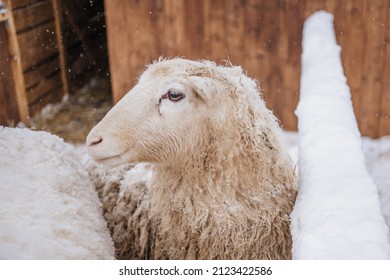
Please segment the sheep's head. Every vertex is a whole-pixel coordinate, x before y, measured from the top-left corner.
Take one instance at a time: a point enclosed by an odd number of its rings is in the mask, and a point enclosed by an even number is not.
[[[210,130],[210,126],[226,126],[223,115],[229,102],[220,102],[228,96],[219,93],[227,90],[227,81],[223,81],[223,77],[218,78],[212,69],[218,67],[210,62],[200,62],[181,59],[174,59],[155,62],[149,66],[140,78],[136,86],[112,108],[99,124],[94,127],[87,137],[87,148],[90,155],[95,161],[110,165],[116,165],[129,162],[156,162],[161,163],[184,160],[186,156],[197,154],[200,143],[208,137],[205,133]],[[241,72],[241,67],[235,70]]]

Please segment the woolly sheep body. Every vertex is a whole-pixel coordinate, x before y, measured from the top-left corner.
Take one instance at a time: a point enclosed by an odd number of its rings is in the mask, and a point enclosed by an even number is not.
[[[245,75],[240,67],[218,66],[210,61],[192,61],[183,59],[159,60],[150,65],[142,75],[138,83],[106,116],[90,133],[87,139],[88,152],[97,162],[114,165],[130,162],[150,162],[153,168],[153,176],[150,188],[141,187],[127,189],[128,194],[126,199],[116,196],[116,202],[110,201],[113,208],[119,207],[119,201],[128,205],[140,205],[141,210],[134,206],[127,212],[125,207],[113,216],[125,216],[130,227],[111,227],[114,236],[124,236],[126,230],[140,233],[136,239],[126,241],[130,243],[144,242],[123,256],[128,258],[187,259],[291,259],[291,237],[289,216],[296,197],[296,181],[293,164],[280,141],[280,127],[272,112],[265,107],[256,82]],[[141,215],[135,220],[133,215]],[[115,229],[122,231],[119,235]],[[168,94],[175,93],[172,98]]]
[[[0,259],[115,259],[113,243],[102,214],[100,202],[87,173],[73,147],[63,142],[63,140],[46,132],[39,132],[26,129],[0,127]]]

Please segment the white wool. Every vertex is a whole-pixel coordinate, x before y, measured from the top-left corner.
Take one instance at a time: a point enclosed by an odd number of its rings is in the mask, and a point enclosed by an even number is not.
[[[325,12],[318,12],[307,19],[304,26],[300,101],[297,109],[299,138],[299,192],[292,216],[293,258],[298,259],[385,259],[390,258],[388,238],[388,230],[381,212],[377,188],[366,169],[364,157],[361,148],[362,143],[353,111],[350,94],[343,71],[340,58],[340,48],[337,44],[333,28],[333,16]]]
[[[152,174],[153,176],[152,168],[150,164],[146,163],[140,163],[133,166],[135,167],[131,169],[125,173],[123,180],[121,183],[120,193],[119,196],[123,196],[126,191],[127,190],[134,187],[135,186],[143,184],[149,189],[151,188]]]
[[[0,259],[114,259],[114,253],[113,244],[101,212],[100,203],[87,173],[82,167],[80,158],[72,147],[59,138],[48,133],[33,131],[26,129],[0,127]]]

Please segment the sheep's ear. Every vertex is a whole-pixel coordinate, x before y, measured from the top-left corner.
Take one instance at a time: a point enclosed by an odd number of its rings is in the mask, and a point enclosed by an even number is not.
[[[205,101],[209,101],[212,95],[212,92],[216,90],[210,78],[203,77],[199,76],[190,76],[190,79],[192,83],[192,87],[196,93],[197,94]]]

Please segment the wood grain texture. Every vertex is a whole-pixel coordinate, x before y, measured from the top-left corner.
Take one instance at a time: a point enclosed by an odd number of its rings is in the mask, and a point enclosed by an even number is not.
[[[18,106],[16,98],[14,79],[10,63],[9,62],[10,58],[11,58],[8,50],[6,29],[5,31],[4,25],[0,25],[0,65],[2,65],[0,76],[0,125],[6,126],[11,122],[17,123],[20,119],[19,115]]]
[[[383,62],[385,59],[384,45],[385,39],[385,29],[387,0],[376,0],[374,1],[368,1],[366,7],[367,20],[365,21],[366,47],[363,60],[362,91],[360,101],[360,129],[368,135],[375,137],[379,137],[379,119],[382,84],[384,81],[383,70]]]
[[[53,20],[54,18],[51,1],[45,1],[39,2],[37,4],[29,6],[23,9],[18,9],[13,12],[16,30],[19,32],[28,29],[32,29],[36,26],[50,20]]]
[[[250,76],[258,80],[268,107],[272,109],[281,121],[282,126],[288,130],[297,130],[297,120],[294,113],[299,99],[299,91],[302,30],[304,20],[314,12],[320,10],[325,10],[334,14],[334,23],[337,40],[342,48],[342,61],[351,91],[354,108],[362,135],[374,137],[389,134],[389,82],[390,78],[389,37],[389,0],[238,0],[222,1],[204,0],[196,1],[174,0],[130,0],[126,1],[114,0],[105,0],[110,63],[114,102],[118,101],[136,82],[137,77],[148,63],[160,56],[171,57],[181,56],[193,59],[209,59],[220,63],[228,59],[235,65],[241,65]]]
[[[383,62],[383,79],[382,84],[380,105],[379,124],[379,129],[378,136],[385,135],[390,135],[390,66],[389,68],[390,62],[390,1],[388,1],[387,6],[387,21],[385,25],[385,37],[384,44],[385,52]]]
[[[21,55],[23,70],[25,71],[54,55],[58,54],[56,33],[55,32],[56,29],[54,20],[53,20],[46,23],[28,31],[18,34],[18,40],[19,46],[21,50]]]
[[[18,40],[13,16],[12,11],[12,2],[8,0],[6,2],[8,10],[8,20],[6,25],[6,38],[8,50],[9,59],[14,87],[14,91],[15,95],[10,98],[16,98],[18,108],[19,116],[20,121],[24,122],[26,125],[30,125],[30,114],[27,100],[25,92],[25,87],[21,57],[21,54]]]

